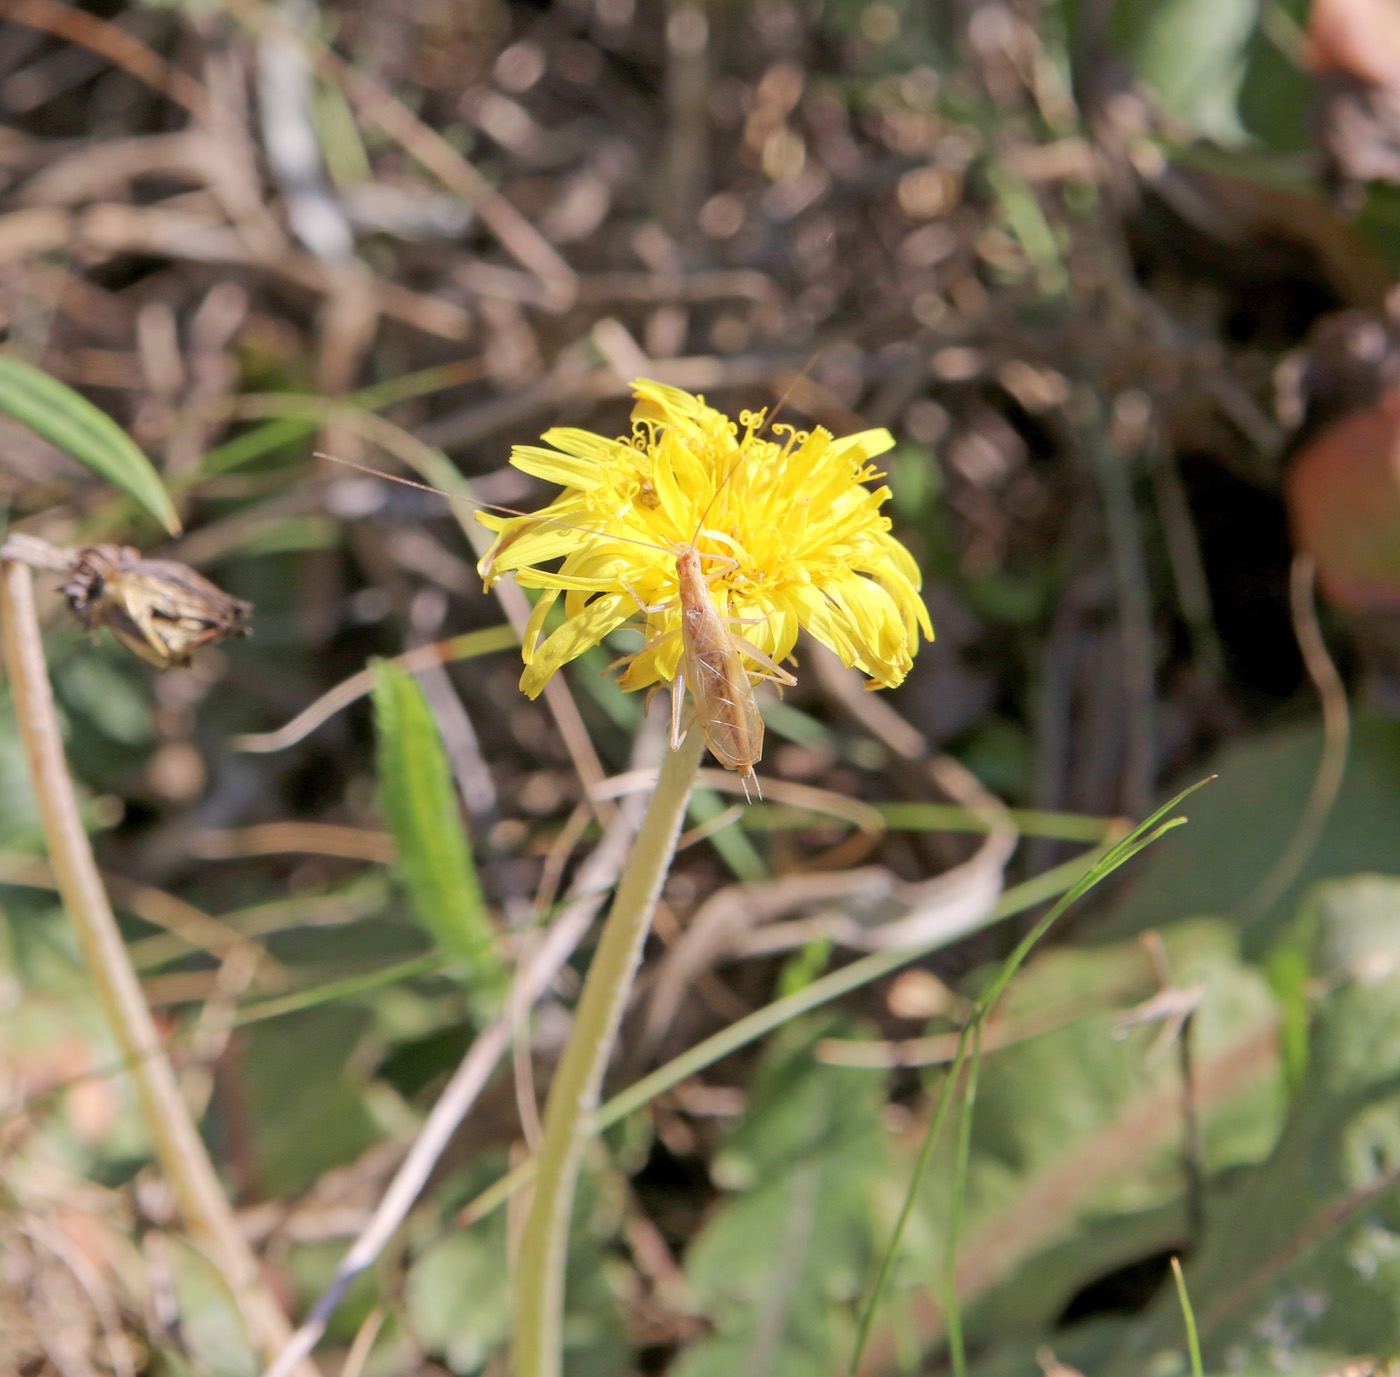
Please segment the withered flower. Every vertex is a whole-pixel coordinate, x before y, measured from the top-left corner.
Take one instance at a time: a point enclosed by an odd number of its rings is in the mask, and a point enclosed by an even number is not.
[[[77,620],[90,631],[105,626],[132,651],[161,668],[186,664],[192,652],[219,641],[249,634],[252,605],[227,594],[186,565],[173,561],[146,559],[136,548],[102,543],[77,550],[68,562],[68,581],[62,589]]]

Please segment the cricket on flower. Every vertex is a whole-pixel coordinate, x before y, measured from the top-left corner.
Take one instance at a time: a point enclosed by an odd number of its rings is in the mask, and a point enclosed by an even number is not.
[[[523,586],[542,590],[524,635],[522,690],[533,699],[558,669],[637,616],[643,617],[644,647],[618,662],[623,689],[672,687],[672,750],[683,741],[682,701],[689,688],[696,722],[715,758],[740,776],[747,796],[762,751],[763,725],[752,693],[755,682],[797,683],[783,666],[803,628],[869,677],[868,688],[892,687],[904,680],[922,634],[933,637],[918,568],[879,510],[891,492],[863,484],[881,476],[869,461],[894,445],[887,429],[870,430],[838,440],[820,426],[806,432],[778,424],[763,438],[764,413],[741,413],[738,425],[696,396],[660,382],[637,380],[630,438],[613,440],[576,428],[553,428],[542,437],[549,447],[515,446],[513,466],[565,489],[548,507],[528,516],[477,515],[499,537],[478,566],[488,588],[507,571]],[[544,638],[545,620],[562,593],[566,621]],[[563,556],[557,570],[539,567]]]

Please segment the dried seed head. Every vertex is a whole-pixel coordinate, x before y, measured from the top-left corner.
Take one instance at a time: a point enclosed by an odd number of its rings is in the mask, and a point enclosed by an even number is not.
[[[249,635],[252,605],[228,595],[183,563],[146,559],[133,547],[102,544],[80,548],[68,564],[68,581],[62,589],[77,620],[90,631],[105,626],[139,656],[162,668],[185,664],[194,651],[227,638]]]

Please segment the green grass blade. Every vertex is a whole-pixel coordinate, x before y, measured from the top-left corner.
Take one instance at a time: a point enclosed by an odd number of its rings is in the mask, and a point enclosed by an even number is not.
[[[41,370],[10,355],[0,354],[0,411],[18,421],[86,467],[125,490],[172,534],[181,532],[181,522],[159,475],[139,448],[113,420],[78,393]]]
[[[457,964],[480,1015],[497,1007],[506,980],[457,805],[447,759],[431,709],[413,676],[381,660],[374,665],[373,701],[378,741],[377,757],[381,806],[398,851],[398,868],[418,921]]]
[[[446,959],[441,953],[433,952],[361,974],[347,977],[288,994],[259,1000],[241,1008],[234,1020],[234,1026],[240,1027],[350,998],[422,975],[431,974],[443,969]]]
[[[339,405],[350,404],[375,412],[402,402],[460,385],[476,376],[479,370],[474,361],[440,365],[373,384],[338,400],[295,393],[283,394],[287,414],[261,424],[206,452],[197,477],[206,478],[227,472],[286,445],[314,435],[322,421]],[[260,399],[271,409],[277,406],[277,393]]]
[[[968,1377],[961,1309],[957,1293],[955,1265],[971,1151],[971,1138],[978,1080],[981,1064],[983,1017],[973,1019],[972,1051],[968,1066],[965,1089],[960,1104],[957,1148],[944,1260],[943,1288],[951,1367],[955,1377]]]
[[[1025,936],[1006,960],[977,1004],[981,1011],[990,1009],[1033,948],[1067,908],[1118,868],[1169,831],[1185,822],[1186,818],[1167,818],[1169,814],[1186,798],[1209,781],[1201,780],[1176,795],[1107,851],[1057,902],[1052,908]]]
[[[880,1303],[887,1288],[918,1193],[918,1188],[927,1170],[942,1129],[965,1058],[967,1044],[976,1020],[972,1019],[964,1025],[953,1060],[941,1083],[933,1115],[916,1159],[908,1188],[889,1245],[882,1256],[869,1299],[860,1319],[849,1371],[855,1375],[871,1333]]]
[[[214,477],[247,464],[286,445],[314,435],[317,429],[315,422],[299,418],[291,419],[283,418],[263,423],[222,443],[204,455],[199,474],[200,478]]]
[[[1192,1377],[1203,1377],[1203,1367],[1197,1326],[1179,1259],[1173,1255],[1171,1263],[1187,1335]]]
[[[978,1001],[964,1029],[936,1109],[915,1163],[904,1203],[860,1321],[849,1371],[856,1373],[903,1240],[903,1236],[945,1118],[950,1085],[956,1083],[965,1059],[970,1030],[979,1026],[1036,944],[1068,908],[1109,874],[1186,819],[1167,817],[1183,800],[1208,781],[1203,779],[1171,799],[1091,865],[1022,939],[1002,965]]]
[[[879,815],[888,830],[986,833],[993,825],[987,814],[961,805],[915,802],[873,803],[866,805]],[[1101,842],[1119,827],[1120,819],[1040,810],[1008,809],[1006,817],[1022,836],[1091,843]],[[829,815],[791,804],[755,803],[743,813],[743,830],[755,832],[779,831],[828,821]],[[765,701],[763,711],[768,714],[771,706]]]

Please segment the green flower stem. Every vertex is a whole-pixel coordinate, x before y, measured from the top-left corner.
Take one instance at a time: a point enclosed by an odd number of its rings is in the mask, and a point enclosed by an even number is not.
[[[514,1348],[514,1377],[560,1377],[562,1366],[562,1325],[568,1232],[579,1166],[622,1014],[660,892],[672,859],[703,746],[702,734],[694,726],[678,751],[666,751],[656,787],[622,875],[580,997],[570,1038],[554,1075],[546,1105],[535,1187],[517,1261]]]
[[[290,1337],[291,1327],[271,1293],[261,1284],[257,1261],[242,1234],[180,1092],[122,940],[83,826],[64,754],[35,608],[31,569],[15,559],[0,561],[0,635],[18,724],[22,734],[56,884],[79,941],[95,994],[131,1072],[154,1151],[172,1188],[189,1232],[220,1270],[239,1305],[253,1343],[270,1359]],[[309,1363],[297,1369],[304,1374],[316,1373]]]

